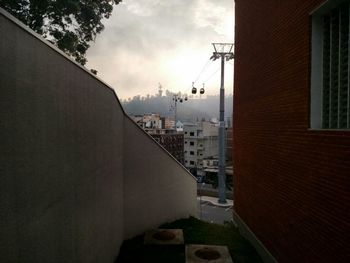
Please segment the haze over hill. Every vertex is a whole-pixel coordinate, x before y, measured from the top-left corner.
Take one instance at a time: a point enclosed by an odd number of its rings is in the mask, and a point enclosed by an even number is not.
[[[142,115],[146,113],[159,113],[161,116],[174,118],[174,106],[173,93],[166,89],[164,96],[161,91],[155,95],[148,95],[144,97],[139,95],[135,96],[131,99],[121,101],[123,108],[130,115]],[[183,100],[183,103],[177,102],[177,120],[189,122],[204,119],[219,118],[219,95],[204,96],[200,99],[198,95],[196,97],[189,95],[187,101]],[[233,116],[232,115],[233,101],[233,96],[230,94],[225,97],[225,119]],[[183,98],[187,95],[179,93]]]

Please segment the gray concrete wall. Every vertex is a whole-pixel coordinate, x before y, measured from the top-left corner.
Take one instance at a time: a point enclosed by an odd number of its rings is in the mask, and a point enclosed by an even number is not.
[[[177,219],[187,217],[191,215],[196,216],[197,211],[196,194],[196,179],[189,173],[148,135],[131,120],[125,117],[124,127],[125,125],[124,138],[125,159],[124,170],[125,174],[124,181],[124,204],[125,226],[125,237],[129,238],[147,229],[150,229],[158,226],[162,223],[171,221]]]
[[[132,152],[141,153],[139,148],[124,150],[125,139],[135,140],[130,136],[124,135],[125,115],[112,89],[50,45],[44,42],[30,31],[0,9],[0,146],[0,262],[113,262],[126,233],[130,233],[130,229],[124,232],[124,226],[128,219],[124,217],[124,210],[131,215],[130,210],[123,207],[130,202],[124,199],[124,179],[127,178],[125,185],[130,192],[134,192],[133,199],[159,199],[157,195],[145,197],[146,192],[135,193],[132,184],[133,172],[148,169],[147,163],[139,156],[144,167],[140,166],[138,170],[132,169],[128,160]],[[152,147],[158,149],[156,156],[162,155],[169,170],[176,169],[181,173],[182,183],[191,182],[192,178],[184,171],[166,154],[152,141],[143,136]],[[184,214],[182,210],[177,212],[178,200],[171,196],[168,202],[173,212],[160,219],[174,218]],[[152,177],[159,179],[150,180],[146,188],[153,189],[153,181],[162,181],[163,173],[155,171]],[[149,211],[158,210],[153,201],[142,204],[146,207],[151,203]],[[142,232],[148,224],[144,224],[136,229]],[[159,211],[163,211],[159,205]]]
[[[118,249],[123,239],[123,113],[112,90],[107,87],[87,72],[4,16],[0,14],[0,54],[1,68],[0,72],[1,154],[0,210],[1,214],[0,237],[0,262],[112,262],[118,253]]]

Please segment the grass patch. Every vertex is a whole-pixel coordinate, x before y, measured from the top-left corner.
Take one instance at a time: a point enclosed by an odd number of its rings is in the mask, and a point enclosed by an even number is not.
[[[178,228],[183,229],[185,244],[196,244],[219,245],[224,245],[228,247],[232,258],[235,263],[249,263],[262,262],[259,256],[249,242],[240,235],[237,228],[231,223],[220,225],[202,221],[193,217],[186,219],[181,219],[174,222],[161,225],[160,228],[169,228],[167,229]],[[119,256],[115,263],[122,263],[149,262],[156,263],[160,262],[179,263],[185,263],[185,251],[184,246],[143,246],[143,235],[140,235],[123,243]]]

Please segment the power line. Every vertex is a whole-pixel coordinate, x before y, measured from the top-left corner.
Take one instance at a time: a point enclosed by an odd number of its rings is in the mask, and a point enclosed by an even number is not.
[[[208,66],[209,62],[211,62],[211,61],[209,58],[208,61],[207,61],[202,69],[193,83],[196,83],[200,76],[203,72],[206,67]]]
[[[217,72],[221,69],[220,68],[219,66],[215,71],[215,72],[212,73],[208,78],[203,81],[203,83],[205,83],[211,79],[216,73],[219,73]]]

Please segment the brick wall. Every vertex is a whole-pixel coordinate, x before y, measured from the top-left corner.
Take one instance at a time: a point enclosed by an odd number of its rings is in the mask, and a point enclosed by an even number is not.
[[[175,158],[182,164],[184,163],[184,135],[182,134],[151,134],[152,137],[157,141]]]
[[[234,125],[235,211],[279,262],[350,262],[350,208],[350,132],[328,131],[309,131],[310,71],[310,54],[311,22],[309,13],[324,1],[318,0],[250,1],[236,0],[235,78]]]

